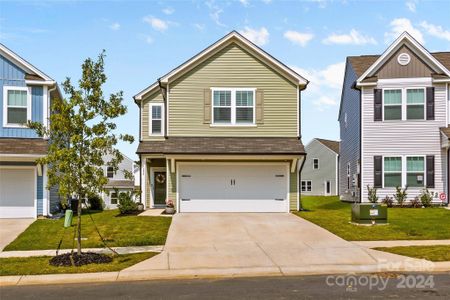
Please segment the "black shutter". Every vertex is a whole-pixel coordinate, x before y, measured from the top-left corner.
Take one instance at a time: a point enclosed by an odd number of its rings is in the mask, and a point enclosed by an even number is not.
[[[378,188],[382,188],[382,156],[374,156],[374,187]]]
[[[380,89],[374,89],[374,121],[382,121],[382,90]]]
[[[426,187],[429,188],[434,188],[435,186],[435,159],[433,155],[431,155],[426,157]]]
[[[434,120],[435,118],[435,88],[433,87],[427,87],[426,90],[426,119],[429,120]]]

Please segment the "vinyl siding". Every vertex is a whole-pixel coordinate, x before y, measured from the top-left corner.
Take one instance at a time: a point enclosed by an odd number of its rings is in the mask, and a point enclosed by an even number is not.
[[[36,186],[37,190],[36,189],[37,205],[37,214],[38,216],[43,215],[43,195],[44,191],[43,180],[43,176],[37,176]]]
[[[50,199],[49,212],[53,214],[53,213],[58,212],[58,208],[60,201],[60,196],[58,192],[58,186],[54,186],[49,189]]]
[[[337,154],[317,140],[313,139],[305,148],[307,155],[306,160],[301,173],[301,180],[312,180],[312,192],[302,191],[302,195],[325,195],[325,182],[330,180],[331,186],[330,195],[337,195],[336,178],[337,167],[336,162]],[[313,159],[319,159],[319,169],[313,169]]]
[[[151,94],[142,101],[141,118],[141,122],[142,140],[147,140],[162,139],[165,137],[155,136],[149,136],[149,112],[150,104],[153,103],[164,103],[164,100],[160,91],[159,90]]]
[[[341,103],[341,113],[339,118],[340,130],[340,141],[339,174],[339,192],[342,200],[351,201],[359,199],[359,192],[356,188],[352,188],[352,185],[348,190],[347,181],[347,164],[350,163],[350,175],[352,180],[353,174],[357,174],[357,164],[360,157],[360,132],[361,126],[360,117],[361,113],[360,109],[361,105],[360,95],[360,91],[353,89],[352,86],[357,79],[357,76],[349,62],[347,61],[345,73]],[[345,114],[347,114],[347,128],[345,125]],[[355,198],[352,197],[352,191],[354,192]]]
[[[166,167],[166,160],[164,159],[153,159],[147,163],[147,167],[146,169],[147,171],[144,179],[146,183],[145,186],[145,191],[146,207],[151,207],[150,193],[151,189],[150,174],[150,168],[155,167]]]
[[[124,170],[128,171],[132,173],[133,173],[133,160],[129,159],[128,157],[124,156],[122,161],[120,162],[118,166],[118,170],[113,176],[113,178],[107,178],[110,180],[128,180],[125,176]],[[106,163],[110,161],[113,159],[112,155],[108,154],[103,156],[103,161]],[[107,174],[107,165],[105,164],[103,167],[104,173],[106,177]]]
[[[169,136],[284,136],[288,137],[297,136],[297,87],[289,81],[239,46],[235,44],[231,44],[203,62],[187,73],[169,84]],[[212,127],[204,122],[204,90],[212,87],[243,87],[260,89],[264,90],[264,124],[260,124],[256,127]],[[147,127],[143,121],[143,127]]]
[[[298,184],[297,179],[298,175],[297,171],[292,173],[289,169],[289,175],[290,179],[289,186],[289,209],[292,211],[296,211],[298,210],[297,206],[298,196]]]
[[[438,193],[444,191],[445,175],[445,150],[441,149],[439,128],[447,126],[446,113],[446,88],[445,84],[435,84],[435,120],[374,122],[373,88],[364,88],[362,93],[363,109],[363,159],[362,163],[364,167],[362,179],[363,193],[363,201],[367,201],[367,185],[373,185],[374,181],[373,158],[376,155],[390,156],[409,155],[435,155],[435,188],[429,190]],[[387,195],[392,196],[395,191],[395,188],[384,188],[378,190],[378,195],[381,200]],[[407,191],[409,200],[420,194],[422,188],[411,188]],[[396,83],[395,87],[407,87],[408,83]],[[377,86],[377,88],[390,87],[394,87],[392,85]]]

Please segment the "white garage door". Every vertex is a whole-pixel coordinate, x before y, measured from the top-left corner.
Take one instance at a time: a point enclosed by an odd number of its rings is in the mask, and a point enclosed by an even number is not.
[[[35,170],[29,169],[0,169],[0,218],[31,218],[35,217],[34,199],[35,197]]]
[[[220,164],[199,163],[197,164],[181,163],[178,170],[179,174],[179,187],[180,212],[288,212],[289,208],[288,201],[288,163],[282,163]]]

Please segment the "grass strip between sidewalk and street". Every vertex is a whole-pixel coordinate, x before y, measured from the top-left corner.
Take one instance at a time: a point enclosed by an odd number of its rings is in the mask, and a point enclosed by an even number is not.
[[[142,252],[144,253],[127,254],[116,256],[111,263],[97,264],[94,263],[77,267],[72,266],[68,267],[57,267],[49,264],[50,256],[17,258],[0,258],[0,276],[25,275],[54,274],[83,273],[120,271],[135,264],[159,254],[154,252]]]
[[[374,248],[372,249],[391,253],[416,258],[424,259],[436,262],[446,261],[450,261],[450,245],[438,245],[434,246],[411,246],[389,247],[382,247]]]

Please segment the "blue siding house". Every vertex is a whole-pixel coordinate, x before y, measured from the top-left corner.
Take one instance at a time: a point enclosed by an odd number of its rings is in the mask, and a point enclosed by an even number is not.
[[[0,173],[0,218],[35,218],[41,215],[50,215],[58,201],[47,188],[47,167],[35,164],[36,159],[45,155],[47,150],[48,140],[38,136],[34,130],[27,128],[26,123],[29,120],[40,122],[48,125],[51,99],[60,96],[57,84],[54,80],[22,58],[2,44],[0,44]]]

